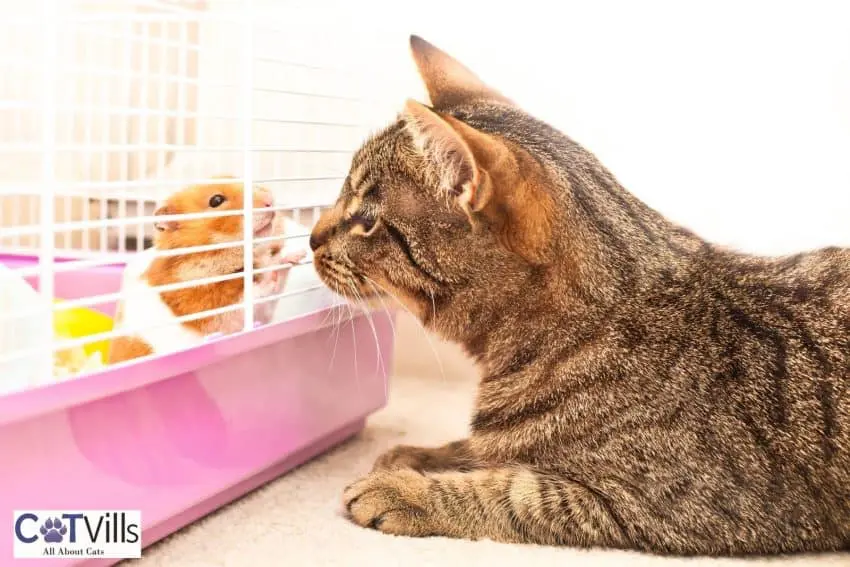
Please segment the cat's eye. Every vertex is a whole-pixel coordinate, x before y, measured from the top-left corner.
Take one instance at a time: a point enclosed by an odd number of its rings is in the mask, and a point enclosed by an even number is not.
[[[373,229],[376,223],[376,219],[368,217],[364,215],[358,214],[353,214],[349,219],[349,223],[353,226],[359,226],[362,230],[366,234],[370,233]]]
[[[370,187],[363,195],[364,199],[368,198],[369,199],[379,199],[381,195],[380,194],[380,185],[377,183],[373,183]]]
[[[216,194],[211,197],[209,201],[209,206],[213,208],[217,208],[225,202],[226,198],[220,194]]]

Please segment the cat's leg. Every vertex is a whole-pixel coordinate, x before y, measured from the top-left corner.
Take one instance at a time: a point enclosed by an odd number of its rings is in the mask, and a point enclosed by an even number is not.
[[[456,472],[419,473],[411,469],[383,470],[371,473],[344,490],[343,502],[350,517],[357,524],[391,534],[413,536],[442,536],[467,539],[488,539],[504,542],[578,546],[629,547],[629,539],[616,511],[606,497],[576,482],[522,468],[505,467]]]
[[[382,454],[376,461],[373,467],[372,471],[403,468],[408,468],[423,472],[433,472],[453,470],[458,471],[471,470],[479,466],[470,450],[468,440],[464,439],[433,448],[399,445]]]

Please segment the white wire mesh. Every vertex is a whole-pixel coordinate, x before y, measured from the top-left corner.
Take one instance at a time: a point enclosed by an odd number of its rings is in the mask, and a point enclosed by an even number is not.
[[[175,324],[241,309],[245,330],[252,330],[254,310],[247,305],[290,298],[298,301],[304,293],[323,289],[317,279],[299,290],[288,285],[278,296],[253,298],[253,277],[274,271],[274,266],[252,270],[254,245],[276,241],[296,242],[304,250],[308,233],[322,208],[334,200],[345,175],[352,152],[371,129],[386,118],[386,110],[366,96],[363,69],[332,68],[309,57],[324,38],[308,31],[294,17],[282,17],[281,2],[40,0],[29,4],[0,0],[0,9],[14,17],[0,21],[0,256],[0,299],[8,303],[0,307],[0,377],[13,364],[38,360],[43,381],[54,374],[55,355],[130,333],[132,329],[110,330],[71,337],[57,336],[55,315],[86,307],[112,315],[122,292],[118,288],[91,295],[69,288],[70,283],[118,262],[130,260],[152,243],[154,221],[227,216],[219,211],[183,216],[153,216],[157,205],[180,188],[200,183],[225,183],[215,176],[230,175],[247,188],[260,184],[274,193],[275,207],[305,227],[300,233],[260,238],[253,236],[251,193],[246,191],[242,240],[160,252],[162,257],[241,247],[246,260],[243,274],[218,274],[157,287],[162,292],[243,278],[245,302],[175,319]],[[38,301],[20,301],[9,290],[23,279],[41,295]],[[23,348],[20,336],[26,325],[37,322],[41,334]]]

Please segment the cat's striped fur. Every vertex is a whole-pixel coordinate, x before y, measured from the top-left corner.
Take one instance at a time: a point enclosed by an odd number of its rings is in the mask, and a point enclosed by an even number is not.
[[[628,193],[591,153],[487,87],[461,65],[426,42],[413,37],[413,53],[431,97],[433,109],[410,101],[398,121],[366,142],[356,156],[337,205],[319,221],[312,236],[317,271],[330,286],[348,297],[392,294],[437,333],[464,346],[483,372],[469,438],[438,448],[399,447],[380,457],[372,473],[347,488],[344,501],[354,522],[390,533],[636,549],[667,554],[737,555],[849,549],[850,538],[850,250],[833,248],[779,258],[762,258],[722,249],[675,225]]]

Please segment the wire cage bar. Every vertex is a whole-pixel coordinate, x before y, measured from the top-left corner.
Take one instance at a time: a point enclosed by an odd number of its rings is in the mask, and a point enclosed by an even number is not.
[[[55,285],[61,277],[134,261],[144,250],[152,258],[179,257],[241,247],[245,269],[237,276],[214,274],[152,288],[161,293],[242,279],[243,302],[174,319],[176,324],[230,311],[241,311],[245,333],[255,328],[254,307],[288,298],[297,303],[302,294],[321,294],[326,305],[338,302],[315,278],[267,297],[255,294],[255,279],[276,271],[274,266],[254,266],[255,246],[278,242],[284,247],[306,249],[309,230],[325,206],[332,202],[343,182],[352,152],[365,136],[391,114],[364,93],[364,69],[331,65],[308,57],[319,43],[292,20],[269,17],[282,4],[258,0],[107,1],[79,0],[41,0],[40,4],[17,9],[11,18],[0,23],[0,160],[0,254],[29,256],[35,260],[6,269],[36,287],[42,302],[17,304],[0,317],[5,321],[39,319],[43,335],[32,349],[15,349],[0,344],[0,366],[41,353],[40,360],[55,363],[56,354],[114,339],[133,330],[116,328],[79,337],[57,337],[55,318],[89,308],[112,315],[123,294],[121,290],[63,297]],[[241,215],[241,236],[231,241],[158,251],[152,249],[156,222],[210,219]],[[243,211],[200,211],[192,214],[154,215],[158,206],[173,193],[190,185],[242,184]],[[298,225],[299,230],[258,238],[252,228],[257,215],[272,210]],[[256,209],[251,196],[258,185],[274,194],[274,206]],[[313,276],[310,254],[296,267]]]
[[[350,40],[331,41],[314,30],[327,27],[321,5],[306,11],[293,0],[0,0],[0,89],[0,455],[0,510],[140,510],[144,547],[311,458],[362,429],[367,416],[385,404],[394,337],[392,314],[344,303],[318,280],[309,251],[309,234],[320,213],[336,199],[357,145],[396,114],[396,101],[382,102],[392,71],[357,64]],[[43,541],[22,542],[11,534],[0,538],[0,554],[7,557],[44,556]],[[113,564],[119,559],[88,554],[99,545],[78,545],[78,555],[55,559],[56,565]],[[194,298],[228,297],[224,300],[196,302],[203,308],[168,311],[165,297],[184,297],[194,289]],[[112,360],[117,344],[131,344],[139,356]],[[173,247],[162,244],[167,234],[156,227],[182,235]],[[211,202],[224,192],[229,206],[217,208]],[[154,267],[169,276],[152,279]]]

